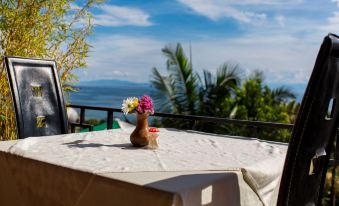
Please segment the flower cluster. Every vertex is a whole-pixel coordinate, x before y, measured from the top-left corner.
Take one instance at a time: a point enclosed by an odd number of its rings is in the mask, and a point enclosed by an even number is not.
[[[123,101],[122,108],[121,108],[123,112],[125,115],[131,112],[137,111],[137,112],[141,114],[146,113],[154,114],[154,106],[151,97],[144,95],[139,99],[135,97],[130,97],[124,100]]]
[[[129,113],[130,112],[134,111],[137,107],[139,103],[139,102],[138,98],[134,97],[130,97],[124,100],[123,101],[122,106],[122,110],[125,115]]]
[[[153,102],[151,98],[152,97],[150,97],[146,95],[142,96],[137,107],[136,110],[139,113],[149,113],[153,114],[154,113],[154,109]]]

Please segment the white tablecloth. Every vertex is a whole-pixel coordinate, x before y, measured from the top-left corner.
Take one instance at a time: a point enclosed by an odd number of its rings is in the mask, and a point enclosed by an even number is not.
[[[108,177],[122,180],[127,182],[148,185],[152,186],[159,175],[158,180],[163,180],[166,175],[171,178],[176,175],[191,174],[216,173],[215,177],[226,172],[237,174],[237,178],[243,178],[239,182],[244,182],[265,206],[271,204],[277,189],[284,162],[287,145],[283,144],[261,141],[257,139],[216,135],[197,132],[162,128],[158,139],[160,147],[156,150],[137,149],[132,147],[128,139],[133,127],[113,130],[43,137],[32,137],[18,141],[6,149],[9,153],[36,160]],[[182,202],[189,205],[191,197],[184,191],[174,191],[181,194]],[[174,190],[181,187],[171,187],[162,182],[162,189]],[[190,182],[199,182],[199,178],[193,178]],[[177,184],[188,180],[176,180]],[[208,201],[207,195],[202,201]],[[242,196],[240,188],[240,197]],[[248,189],[246,192],[248,197]],[[146,175],[152,173],[153,175]]]

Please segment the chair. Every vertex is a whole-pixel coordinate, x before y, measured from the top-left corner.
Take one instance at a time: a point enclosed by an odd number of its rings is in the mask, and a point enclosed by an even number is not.
[[[13,99],[13,103],[16,115],[18,138],[24,138],[34,136],[42,136],[62,134],[67,133],[68,128],[68,124],[63,95],[59,80],[55,62],[50,60],[35,59],[31,59],[15,57],[5,57],[5,64],[10,87]]]
[[[339,37],[329,33],[325,38],[319,51],[315,65],[301,104],[300,110],[293,129],[292,138],[289,144],[282,177],[280,187],[277,205],[282,206],[288,205],[295,206],[305,206],[320,205],[322,192],[328,163],[332,147],[336,134],[339,118],[338,114],[339,110],[338,104],[339,98]]]

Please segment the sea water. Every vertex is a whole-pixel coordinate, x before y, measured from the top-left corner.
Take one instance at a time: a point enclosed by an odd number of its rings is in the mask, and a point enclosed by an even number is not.
[[[86,105],[95,106],[101,106],[108,107],[121,108],[122,101],[128,97],[140,97],[145,94],[150,95],[152,98],[152,93],[154,93],[154,89],[148,84],[129,84],[122,82],[123,84],[117,85],[119,84],[104,86],[102,83],[100,86],[90,85],[78,86],[79,90],[78,92],[72,92],[67,100],[72,104]],[[107,113],[103,111],[86,110],[86,119],[106,119]],[[304,92],[305,85],[295,85],[292,89],[297,95],[297,101],[300,102]],[[114,117],[122,117],[122,113],[114,113]]]
[[[152,96],[152,88],[148,85],[137,85],[127,86],[110,86],[106,87],[102,86],[82,86],[78,87],[79,91],[70,93],[68,100],[69,103],[74,104],[82,105],[99,106],[108,107],[121,108],[122,101],[128,97],[140,97],[145,94]],[[102,111],[86,110],[86,119],[106,119],[107,115],[107,112]],[[123,115],[120,113],[114,113],[114,117],[120,117]]]

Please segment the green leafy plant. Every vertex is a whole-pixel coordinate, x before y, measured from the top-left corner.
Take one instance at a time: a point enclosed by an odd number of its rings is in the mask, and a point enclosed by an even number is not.
[[[167,75],[162,75],[157,68],[153,68],[153,77],[151,83],[155,89],[154,100],[158,111],[180,114],[188,114],[241,119],[247,120],[276,122],[287,123],[293,123],[294,119],[299,107],[295,100],[295,94],[286,87],[281,87],[272,89],[264,83],[264,76],[262,72],[257,71],[251,74],[248,78],[241,81],[241,71],[238,64],[225,63],[218,68],[215,75],[205,69],[202,77],[193,70],[191,62],[186,56],[180,43],[174,47],[166,46],[162,51],[167,58],[166,66],[167,68]],[[210,132],[219,133],[249,136],[253,136],[253,132],[250,128],[228,125],[198,122],[194,124],[194,129]],[[286,130],[260,130],[257,135],[264,139],[283,141],[288,141],[290,136],[290,132]],[[193,125],[192,122],[186,121],[160,119],[156,123],[172,127],[187,128],[191,129]]]
[[[56,61],[58,66],[59,74],[65,92],[73,91],[72,83],[77,82],[77,77],[72,73],[74,69],[82,68],[86,68],[86,58],[88,54],[90,46],[85,39],[91,32],[93,26],[91,21],[92,16],[89,10],[94,4],[99,3],[99,0],[89,0],[80,7],[75,5],[75,1],[64,0],[60,1],[50,0],[5,0],[0,2],[0,56],[17,56],[52,59]],[[0,139],[5,140],[16,138],[15,122],[11,99],[5,73],[2,67],[3,63],[1,58],[0,63],[0,112],[6,116],[5,121],[0,121],[0,128],[1,126],[5,129],[0,135]]]

